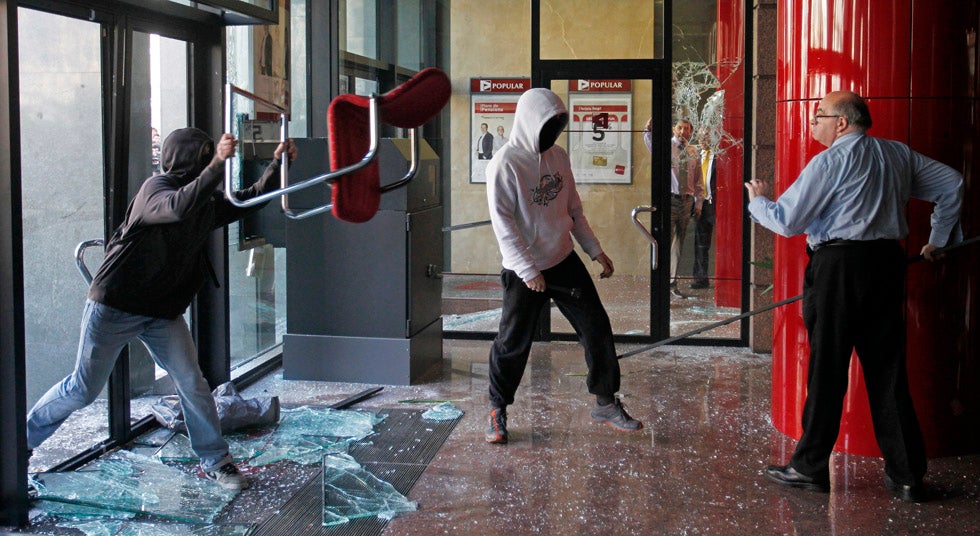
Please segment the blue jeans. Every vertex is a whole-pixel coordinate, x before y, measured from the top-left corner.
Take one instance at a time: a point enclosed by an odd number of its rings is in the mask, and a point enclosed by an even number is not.
[[[227,443],[222,436],[215,402],[197,361],[197,353],[189,330],[182,316],[172,320],[131,314],[93,301],[87,300],[83,314],[79,346],[74,371],[60,382],[51,387],[34,406],[27,416],[27,440],[29,449],[34,449],[48,439],[73,412],[93,402],[106,384],[121,350],[134,339],[142,341],[157,364],[168,373],[176,387],[192,447],[200,459],[202,468],[207,471],[230,462]]]

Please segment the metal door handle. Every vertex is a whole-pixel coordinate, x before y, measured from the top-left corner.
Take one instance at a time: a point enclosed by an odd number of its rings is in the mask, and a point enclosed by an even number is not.
[[[650,243],[652,247],[651,254],[651,270],[657,270],[658,249],[658,245],[657,241],[647,228],[638,220],[638,214],[641,212],[647,212],[652,213],[656,211],[656,207],[648,206],[638,206],[632,210],[631,217],[634,224],[647,239]]]
[[[76,246],[74,254],[77,268],[87,284],[91,284],[93,278],[84,261],[84,253],[86,249],[96,246],[103,246],[105,242],[103,239],[93,239],[91,240],[83,241]]]

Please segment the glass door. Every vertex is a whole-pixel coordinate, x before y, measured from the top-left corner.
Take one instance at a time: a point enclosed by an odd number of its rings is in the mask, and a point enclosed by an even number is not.
[[[161,171],[161,154],[162,142],[173,130],[187,126],[189,122],[188,42],[149,32],[133,31],[131,35],[131,64],[128,151],[128,165],[127,204],[134,197],[145,180]],[[128,345],[129,386],[128,391],[130,400],[129,419],[132,424],[151,414],[150,408],[162,395],[171,393],[173,388],[166,372],[155,364],[144,345],[136,340]],[[191,314],[185,313],[185,319],[193,329]],[[97,264],[90,267],[94,273]]]
[[[540,73],[541,85],[549,88],[562,98],[569,112],[569,124],[557,143],[568,152],[577,189],[582,200],[586,218],[615,267],[615,274],[606,280],[597,278],[601,268],[578,248],[577,252],[595,276],[595,284],[612,323],[613,330],[619,339],[632,338],[643,340],[665,338],[662,308],[666,302],[662,279],[664,243],[660,208],[667,205],[661,202],[662,183],[655,179],[660,162],[646,144],[664,123],[661,111],[664,97],[654,78],[642,79],[621,76],[632,69],[619,70],[617,62],[596,62],[586,65],[568,65],[544,61]],[[575,338],[574,330],[564,316],[552,306],[549,327],[552,337],[559,339]],[[650,241],[634,224],[632,214],[637,207],[652,207],[654,212],[638,211],[636,219],[658,239],[657,270],[653,269],[653,248]],[[578,77],[567,77],[568,67],[575,69]],[[654,66],[649,72],[655,75],[663,70]],[[652,144],[651,149],[661,150],[660,146]]]
[[[532,79],[535,87],[548,87],[563,98],[570,113],[570,122],[560,142],[567,149],[587,219],[617,268],[613,278],[595,281],[618,340],[643,342],[682,337],[685,343],[731,343],[741,338],[741,324],[726,322],[742,312],[742,156],[744,73],[741,25],[721,28],[719,22],[730,18],[715,0],[663,4],[639,1],[613,7],[570,0],[549,2],[546,9],[532,1]],[[550,314],[549,331],[541,337],[574,340],[576,335],[562,314]],[[640,206],[653,211],[636,217],[657,242],[655,260],[646,236],[635,227],[630,214]],[[564,25],[553,25],[555,18],[574,22]]]
[[[104,184],[106,180],[105,159],[105,41],[102,24],[23,8],[18,11],[22,178],[25,329],[28,409],[51,387],[72,371],[78,344],[80,321],[88,286],[75,267],[73,252],[79,242],[105,237]],[[35,455],[34,463],[44,465],[59,461],[108,437],[108,402],[104,393],[94,404],[76,414]],[[100,264],[102,248],[94,247],[85,256],[91,267]]]

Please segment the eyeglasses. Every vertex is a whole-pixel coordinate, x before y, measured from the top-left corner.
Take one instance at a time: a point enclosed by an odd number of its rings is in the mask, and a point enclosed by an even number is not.
[[[843,116],[838,114],[836,115],[815,115],[811,118],[810,123],[813,127],[814,126],[816,125],[819,119],[824,118],[838,118]]]

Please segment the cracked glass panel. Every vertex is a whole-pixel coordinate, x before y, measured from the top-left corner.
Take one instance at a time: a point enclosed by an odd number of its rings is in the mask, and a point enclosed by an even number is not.
[[[323,496],[324,500],[323,525],[328,526],[342,524],[354,519],[375,516],[388,521],[400,512],[416,511],[417,505],[399,492],[389,483],[379,479],[360,465],[354,458],[347,454],[331,454],[323,457]]]
[[[725,90],[721,89],[724,81],[718,79],[713,72],[719,71],[717,64],[710,66],[702,61],[688,61],[673,63],[674,90],[673,111],[673,118],[684,118],[690,120],[696,129],[695,136],[692,142],[700,144],[702,137],[707,137],[707,144],[715,155],[719,156],[736,147],[741,147],[742,139],[725,129]],[[730,72],[737,72],[741,66],[739,61],[727,66]]]
[[[97,461],[93,469],[60,473],[46,473],[37,475],[39,499],[63,502],[101,508],[109,510],[150,514],[165,519],[193,523],[210,523],[237,493],[225,490],[213,482],[165,465],[158,460],[126,451],[116,451]]]

